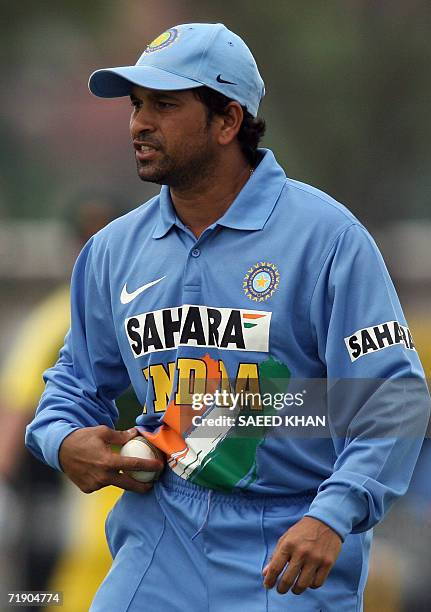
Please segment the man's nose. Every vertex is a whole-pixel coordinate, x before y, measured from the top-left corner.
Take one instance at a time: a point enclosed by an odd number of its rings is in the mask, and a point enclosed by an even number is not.
[[[142,107],[139,111],[132,114],[130,122],[130,129],[132,137],[135,138],[142,132],[145,131],[151,132],[155,130],[155,124],[154,117],[149,108]]]

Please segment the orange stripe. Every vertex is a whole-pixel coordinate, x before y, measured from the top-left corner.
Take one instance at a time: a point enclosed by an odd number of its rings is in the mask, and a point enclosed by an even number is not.
[[[195,410],[189,405],[177,405],[173,399],[167,407],[163,418],[163,422],[156,432],[143,432],[143,435],[152,443],[166,454],[169,460],[171,454],[186,451],[187,447],[184,440],[184,432],[191,427],[193,416],[203,414],[207,408],[204,405],[200,411]],[[207,354],[203,358],[207,366],[207,385],[206,392],[212,394],[219,385],[220,381],[220,372],[218,368],[218,363]]]
[[[243,314],[243,318],[248,319],[256,319],[261,318],[267,315],[257,314]]]

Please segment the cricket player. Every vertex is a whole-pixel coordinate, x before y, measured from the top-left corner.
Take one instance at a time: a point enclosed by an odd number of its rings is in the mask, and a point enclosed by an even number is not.
[[[107,518],[106,533],[114,564],[92,602],[91,611],[277,611],[283,610],[352,612],[361,610],[373,527],[408,486],[429,419],[429,398],[415,345],[381,255],[367,231],[346,208],[321,191],[288,178],[270,150],[258,147],[265,125],[256,115],[265,89],[253,56],[243,40],[221,24],[192,24],[173,26],[148,45],[135,65],[97,70],[88,83],[93,95],[131,98],[130,131],[139,178],[162,185],[159,195],[107,226],[90,239],[77,260],[72,277],[71,326],[57,364],[45,373],[46,388],[34,419],[27,431],[27,445],[37,457],[67,475],[85,493],[113,484],[126,490]],[[110,447],[131,440],[139,432],[164,453],[167,463],[154,486],[136,481],[129,471],[162,469],[161,461],[119,457]],[[131,383],[144,409],[132,431],[114,431],[118,413],[114,400]],[[275,398],[274,389],[283,391],[281,405],[264,403],[267,396]],[[251,391],[259,398],[258,404],[238,401]],[[327,394],[309,394],[323,380]],[[325,412],[320,421],[312,413],[324,404]],[[252,428],[252,435],[240,434],[242,424]],[[279,429],[275,417],[283,415],[284,428]],[[324,421],[316,436],[308,433]]]

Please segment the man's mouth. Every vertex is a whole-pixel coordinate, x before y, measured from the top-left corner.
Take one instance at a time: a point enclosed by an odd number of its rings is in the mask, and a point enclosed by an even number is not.
[[[143,152],[145,152],[154,151],[155,149],[154,147],[146,145],[141,145],[141,146],[139,150]]]
[[[136,158],[140,161],[145,161],[153,158],[156,154],[158,150],[155,146],[147,143],[143,143],[138,141],[133,142],[134,145]]]

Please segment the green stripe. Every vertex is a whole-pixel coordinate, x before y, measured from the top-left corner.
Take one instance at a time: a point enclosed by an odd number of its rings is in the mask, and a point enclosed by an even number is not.
[[[257,479],[256,453],[258,446],[264,441],[266,433],[266,427],[257,427],[252,430],[248,428],[232,428],[227,435],[205,458],[202,464],[190,475],[190,480],[197,484],[214,489],[230,490],[242,480],[248,478],[240,488],[246,489]],[[285,365],[271,358],[259,365],[259,378],[261,394],[267,393],[286,392],[287,388],[287,383],[290,377],[290,371]],[[247,409],[242,410],[241,414],[247,417],[249,415],[270,415],[278,413],[270,406],[260,411]]]

